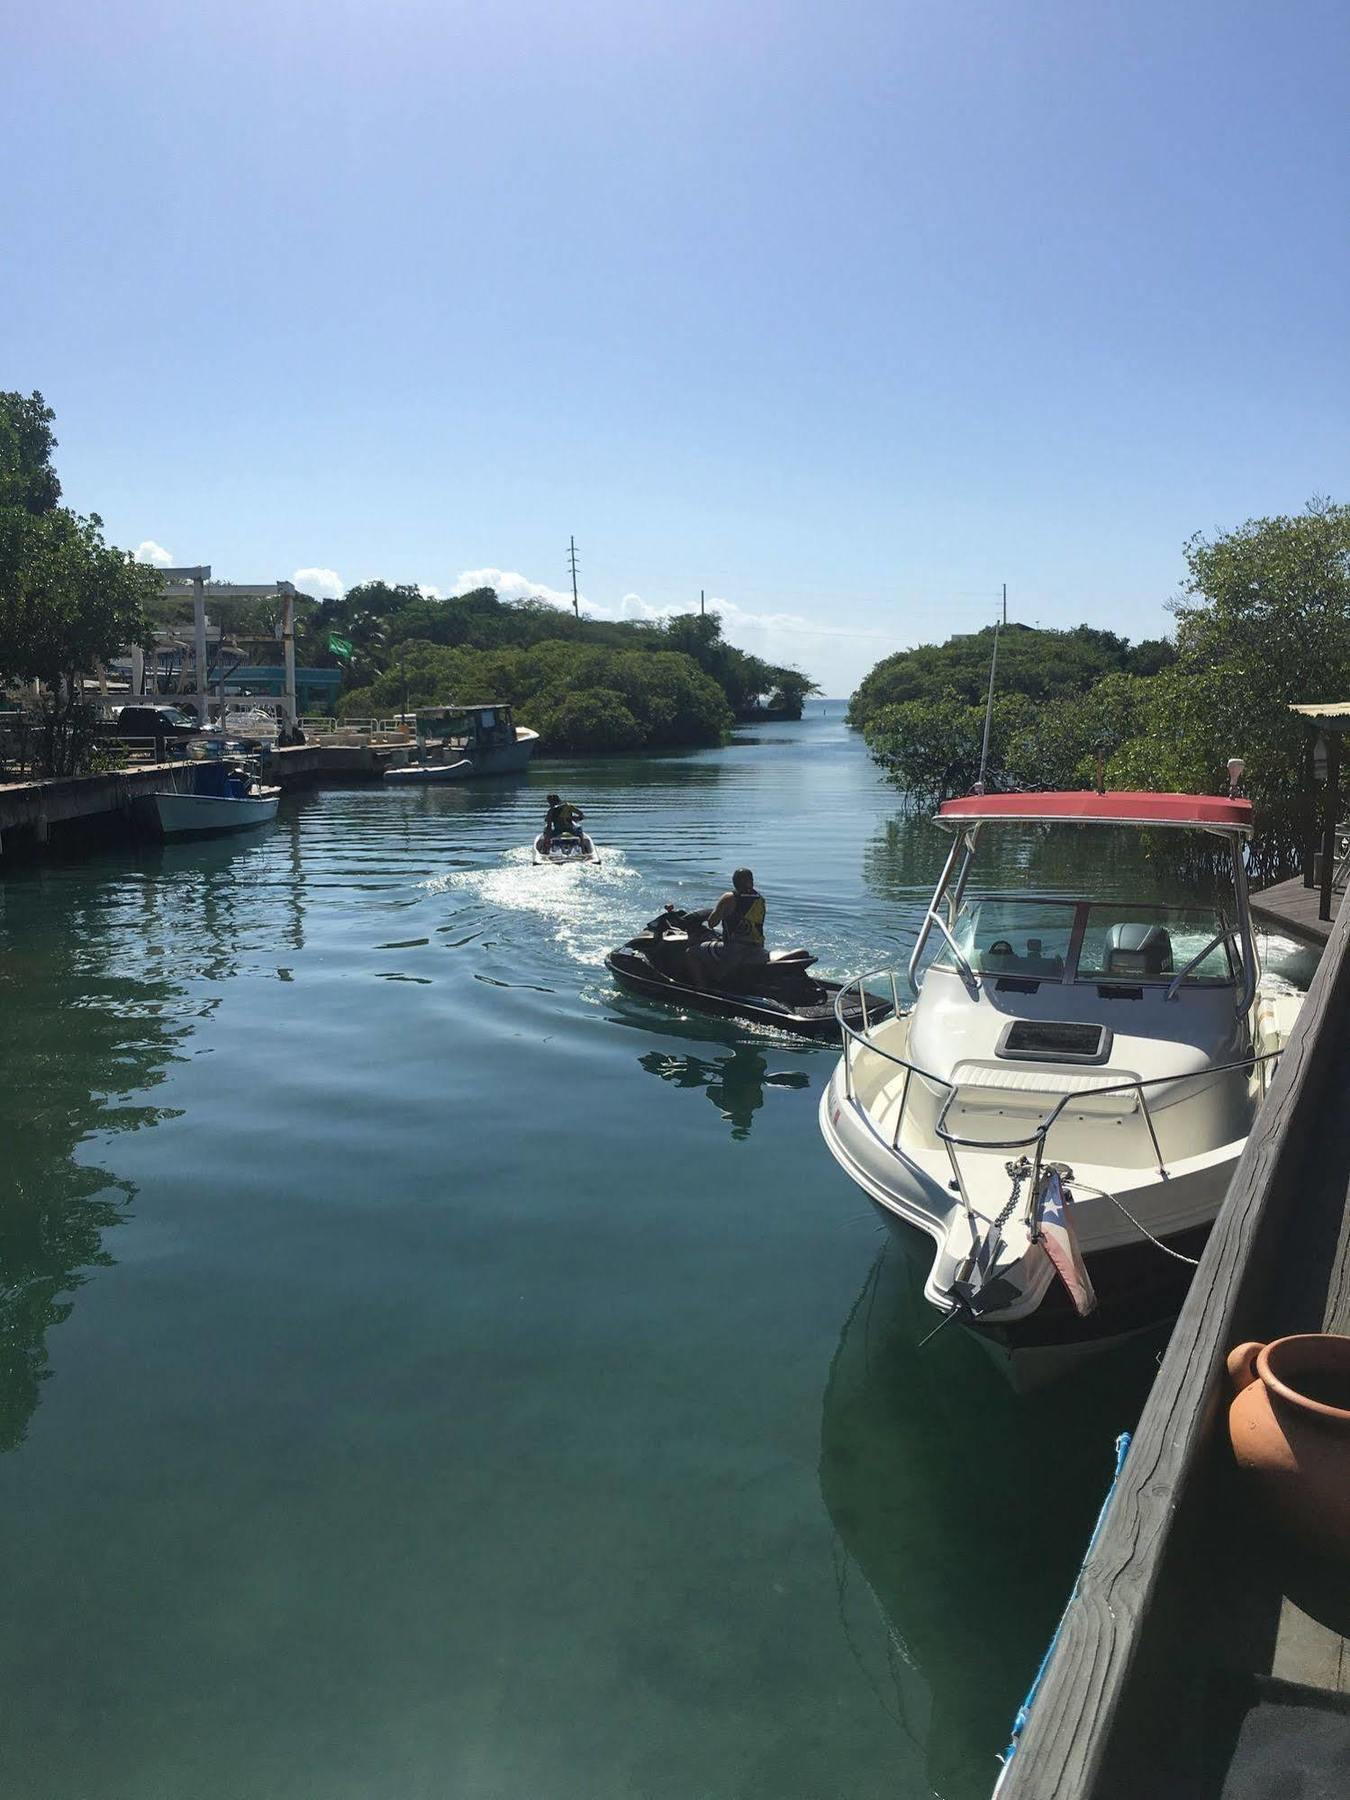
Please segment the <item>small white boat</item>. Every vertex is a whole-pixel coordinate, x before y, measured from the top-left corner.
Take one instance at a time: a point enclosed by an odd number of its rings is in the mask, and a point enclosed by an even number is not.
[[[165,840],[220,835],[261,826],[275,819],[279,808],[280,788],[260,786],[246,774],[223,763],[208,763],[197,769],[198,792],[160,792],[149,797],[159,833]]]
[[[583,832],[555,834],[550,841],[542,832],[534,841],[535,861],[559,864],[591,862],[597,860],[596,848],[591,838]]]
[[[428,709],[417,712],[417,762],[385,770],[383,779],[391,784],[424,786],[463,781],[471,778],[524,772],[538,742],[538,732],[514,724],[511,706],[497,703],[477,706]],[[440,740],[442,761],[428,762],[428,743]]]
[[[953,843],[907,968],[913,1004],[885,1018],[843,1023],[844,1054],[821,1100],[820,1127],[831,1154],[906,1238],[931,1241],[925,1296],[944,1318],[956,1318],[1017,1365],[1019,1382],[1039,1380],[1092,1340],[1107,1340],[1169,1318],[1180,1301],[1293,1024],[1301,996],[1267,991],[1261,980],[1248,908],[1243,842],[1251,830],[1251,807],[1244,800],[1160,794],[1043,793],[968,797],[943,804],[935,822],[953,832]],[[1188,830],[1220,840],[1226,875],[1213,902],[1191,905],[1007,893],[966,894],[979,841],[1026,825]],[[898,1003],[896,975],[849,983],[841,999],[888,978]],[[940,949],[925,969],[924,948],[935,935]],[[1084,842],[1081,861],[1090,878],[1093,850]]]

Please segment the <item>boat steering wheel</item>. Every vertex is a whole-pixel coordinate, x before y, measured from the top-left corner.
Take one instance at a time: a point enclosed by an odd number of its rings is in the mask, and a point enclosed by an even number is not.
[[[1017,956],[1014,947],[1010,941],[1005,939],[999,939],[989,945],[986,954],[1013,957]]]

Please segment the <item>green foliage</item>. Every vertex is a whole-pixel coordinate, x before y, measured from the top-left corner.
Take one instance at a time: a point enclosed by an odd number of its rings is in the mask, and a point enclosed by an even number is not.
[[[488,651],[417,641],[399,645],[396,662],[369,683],[344,697],[340,710],[345,717],[380,716],[403,709],[405,693],[410,707],[501,699],[514,705],[522,722],[539,730],[545,749],[592,752],[719,743],[733,721],[721,690],[689,657],[671,652],[620,651],[550,640],[527,649],[511,647]]]
[[[489,588],[445,600],[427,599],[417,588],[374,581],[318,606],[297,628],[298,651],[303,662],[333,662],[328,643],[334,634],[353,645],[349,674],[351,686],[339,709],[349,718],[402,709],[405,687],[409,706],[497,697],[528,706],[529,720],[551,747],[585,749],[678,746],[718,742],[738,714],[746,714],[760,701],[799,717],[805,695],[819,690],[809,677],[794,669],[771,665],[725,642],[718,615],[684,614],[656,622],[582,620],[537,598],[506,604]],[[582,693],[594,695],[594,704],[579,705]]]
[[[1063,631],[1010,624],[999,633],[998,681],[999,689],[1042,701],[1085,692],[1103,677],[1113,672],[1151,673],[1173,659],[1175,653],[1165,640],[1148,640],[1131,649],[1127,639],[1086,625]],[[925,645],[887,657],[870,671],[851,700],[848,722],[865,731],[880,709],[914,700],[932,700],[949,693],[970,703],[984,705],[994,636],[993,626],[975,633],[954,636],[941,645]]]
[[[1254,873],[1268,881],[1294,868],[1314,826],[1317,803],[1307,786],[1308,729],[1290,705],[1350,698],[1350,508],[1316,498],[1301,515],[1254,520],[1212,539],[1197,535],[1186,546],[1188,577],[1176,604],[1177,646],[1156,639],[1137,644],[1085,627],[1066,633],[1011,629],[1001,638],[988,774],[991,787],[1079,788],[1093,785],[1100,769],[1108,787],[1187,792],[1222,792],[1231,755],[1245,758],[1244,788],[1255,810]],[[888,658],[868,675],[850,707],[874,755],[918,803],[932,803],[970,788],[977,777],[991,631]]]
[[[16,509],[36,517],[54,510],[60,498],[60,484],[50,459],[57,442],[51,428],[55,415],[36,390],[28,397],[12,391],[0,393],[0,511]]]
[[[1254,520],[1211,540],[1198,536],[1187,545],[1188,580],[1177,606],[1179,661],[1150,681],[1137,729],[1107,768],[1112,784],[1211,792],[1220,785],[1227,759],[1236,753],[1247,760],[1244,787],[1256,810],[1258,871],[1268,879],[1293,869],[1315,823],[1316,800],[1306,786],[1307,725],[1288,709],[1292,704],[1345,700],[1350,694],[1350,507],[1315,498],[1301,515]]]
[[[81,678],[128,644],[145,641],[147,608],[161,588],[160,576],[104,542],[99,516],[82,517],[56,504],[61,489],[49,460],[55,441],[51,431],[52,414],[36,393],[29,397],[0,393],[0,678],[45,683],[43,734],[51,773],[68,774],[87,766],[94,747],[92,722],[82,701]]]

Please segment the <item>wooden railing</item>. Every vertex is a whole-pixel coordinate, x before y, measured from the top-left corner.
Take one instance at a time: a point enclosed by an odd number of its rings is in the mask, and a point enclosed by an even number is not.
[[[1154,1779],[1170,1760],[1171,1717],[1197,1711],[1176,1708],[1176,1689],[1221,1634],[1203,1612],[1232,1606],[1234,1596],[1205,1585],[1195,1572],[1194,1546],[1205,1542],[1229,1501],[1223,1413],[1225,1355],[1237,1342],[1267,1333],[1273,1286],[1294,1267],[1308,1285],[1330,1279],[1338,1218],[1314,1226],[1309,1203],[1310,1175],[1320,1155],[1350,1158],[1350,1146],[1327,1147],[1329,1106],[1343,1113],[1345,1096],[1327,1091],[1350,1034],[1350,908],[1343,909],[1238,1166],[1143,1411],[1100,1534],[1088,1554],[1015,1752],[998,1786],[998,1800],[1120,1800],[1126,1795],[1210,1792]],[[1109,1473],[1109,1441],[1116,1422],[1103,1420],[1103,1476]],[[1218,1498],[1206,1511],[1218,1470]],[[1241,1582],[1229,1566],[1223,1583]]]

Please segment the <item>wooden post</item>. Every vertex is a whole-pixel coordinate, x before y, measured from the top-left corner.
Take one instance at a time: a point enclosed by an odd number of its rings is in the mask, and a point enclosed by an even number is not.
[[[1315,769],[1314,762],[1316,741],[1318,734],[1316,726],[1310,725],[1307,730],[1304,764],[1304,788],[1307,801],[1307,821],[1304,851],[1303,885],[1307,889],[1312,889],[1314,885],[1315,852],[1318,838]]]
[[[1336,829],[1339,811],[1339,780],[1341,745],[1340,731],[1327,732],[1327,773],[1324,799],[1322,859],[1319,910],[1319,920],[1330,922],[1332,885],[1336,860]]]

